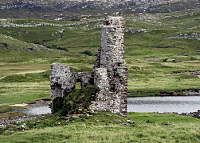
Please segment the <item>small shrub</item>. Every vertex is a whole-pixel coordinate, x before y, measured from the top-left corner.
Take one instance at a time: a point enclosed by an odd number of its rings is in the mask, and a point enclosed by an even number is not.
[[[190,60],[197,60],[197,58],[195,57],[190,57]]]
[[[58,111],[62,110],[63,104],[64,99],[61,97],[59,97],[53,100],[53,112],[60,112]]]
[[[56,45],[51,45],[53,46],[47,46],[47,48],[52,49],[62,50],[68,52],[69,50],[65,48],[60,47]]]
[[[155,121],[147,120],[146,119],[146,123],[155,123]]]
[[[163,58],[163,62],[167,62],[168,59],[166,57],[164,60]]]
[[[86,54],[84,55],[92,56],[93,55],[91,51],[87,50],[82,52],[80,53],[82,54]]]

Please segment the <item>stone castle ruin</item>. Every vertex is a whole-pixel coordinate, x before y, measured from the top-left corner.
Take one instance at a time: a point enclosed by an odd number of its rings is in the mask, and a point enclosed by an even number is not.
[[[76,82],[81,82],[81,89],[89,85],[94,85],[96,89],[95,101],[90,104],[89,109],[92,111],[108,111],[127,117],[127,90],[128,72],[128,68],[125,61],[124,54],[124,30],[125,20],[121,17],[112,17],[108,16],[105,21],[105,24],[102,29],[101,34],[101,46],[98,51],[98,55],[97,60],[94,66],[94,70],[90,72],[73,72],[72,68],[68,66],[62,65],[64,64],[53,63],[51,67],[50,84],[51,82],[51,93],[52,101],[59,97],[65,98],[71,92],[75,89]]]

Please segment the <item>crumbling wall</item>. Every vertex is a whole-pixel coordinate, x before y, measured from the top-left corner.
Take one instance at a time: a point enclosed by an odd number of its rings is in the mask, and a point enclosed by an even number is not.
[[[74,90],[77,82],[81,82],[81,88],[83,88],[89,85],[93,85],[94,83],[93,72],[77,72],[79,73],[73,72],[72,68],[63,64],[53,63],[51,66],[50,82],[51,88],[51,93],[52,103],[55,99],[55,101],[58,102],[56,99],[61,97],[63,98],[65,97]],[[55,104],[51,104],[52,113],[54,113],[54,110],[52,109],[56,109],[52,106]]]
[[[79,72],[74,74],[76,74],[76,81],[81,82],[81,88],[83,88],[89,85],[94,85],[94,73],[92,72]]]
[[[81,87],[83,88],[89,85],[95,85],[97,90],[95,100],[90,106],[90,110],[95,111],[95,110],[102,111],[109,111],[123,116],[127,116],[127,92],[128,70],[124,56],[124,26],[125,22],[122,17],[106,17],[105,24],[102,29],[101,34],[101,46],[98,51],[98,55],[97,60],[94,66],[94,71],[90,72],[84,72],[74,73],[71,68],[64,65],[58,64],[52,64],[52,69],[50,79],[51,77],[51,88],[52,90],[51,95],[53,101],[57,97],[64,97],[74,89],[77,81],[81,82]]]
[[[97,94],[96,101],[92,106],[91,104],[91,109],[96,110],[104,111],[105,110],[125,116],[127,115],[127,90],[128,70],[124,56],[124,26],[125,22],[123,18],[121,17],[107,17],[105,21],[105,25],[102,29],[101,36],[101,46],[99,50],[98,51],[98,57],[94,67],[94,74],[95,84],[98,90]]]
[[[76,80],[75,73],[73,72],[71,67],[63,65],[64,64],[53,63],[51,66],[50,82],[51,88],[51,94],[52,100],[53,100],[58,97],[64,97],[69,93],[74,90],[76,82]]]

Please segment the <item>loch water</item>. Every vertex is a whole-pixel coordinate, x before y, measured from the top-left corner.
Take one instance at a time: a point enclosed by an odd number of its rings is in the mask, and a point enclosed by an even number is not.
[[[168,97],[136,97],[128,98],[128,112],[154,112],[163,113],[167,112],[171,113],[173,112],[182,113],[186,113],[195,112],[198,110],[200,110],[200,96],[170,96]]]
[[[180,113],[186,113],[195,112],[198,110],[200,110],[200,96],[171,96],[169,97],[129,97],[128,100],[128,112],[151,112],[166,113],[164,112],[173,113],[173,112]],[[22,111],[23,112],[29,115],[36,115],[47,114],[51,114],[51,110],[49,107],[49,105],[50,101],[41,101],[34,104],[32,104],[25,107],[28,108]]]
[[[26,106],[26,109],[18,110],[14,111],[17,112],[22,112],[28,115],[38,115],[47,114],[51,114],[51,110],[49,106],[50,102],[51,101],[40,101],[38,102],[34,103],[36,104],[30,104]]]

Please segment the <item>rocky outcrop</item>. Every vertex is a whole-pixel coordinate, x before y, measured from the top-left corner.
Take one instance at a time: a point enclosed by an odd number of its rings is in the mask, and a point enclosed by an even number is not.
[[[179,115],[185,116],[189,116],[193,117],[198,118],[200,119],[200,110],[197,111],[197,112],[183,113]]]
[[[65,9],[76,8],[82,9],[91,8],[91,9],[98,8],[120,8],[128,6],[135,5],[148,4],[153,3],[154,5],[165,1],[165,0],[126,0],[120,1],[122,0],[64,0],[50,1],[30,0],[19,0],[17,1],[13,0],[12,2],[8,3],[1,7],[1,9],[5,9],[22,8],[24,7],[32,9],[35,8],[46,8],[44,7],[53,8]],[[180,1],[178,0],[173,0],[176,1]]]
[[[194,40],[198,40],[199,42],[200,38],[200,33],[196,32],[192,33],[183,33],[176,36],[171,36],[167,38],[170,39],[181,39]]]
[[[50,0],[52,1],[46,0],[12,0],[8,2],[0,2],[0,11],[3,11],[3,14],[0,15],[0,18],[8,18],[8,16],[11,18],[35,18],[54,19],[58,20],[65,19],[74,19],[74,16],[78,14],[79,15],[83,14],[84,15],[100,15],[111,14],[120,15],[124,13],[128,14],[137,13],[141,13],[145,12],[150,13],[155,13],[179,11],[189,9],[195,9],[200,7],[198,0]],[[14,15],[10,14],[10,11],[15,11],[15,9],[17,14]],[[66,15],[66,11],[67,12],[71,13]],[[33,15],[32,13],[38,13]]]
[[[98,22],[104,20],[102,19],[91,19],[89,20],[80,22],[76,22],[68,24],[60,24],[50,23],[44,22],[34,23],[18,24],[12,23],[12,21],[6,21],[8,20],[0,21],[0,27],[16,27],[14,28],[23,27],[40,27],[45,26],[60,27],[66,27],[77,26],[87,24],[89,24],[93,22]],[[62,33],[62,31],[57,31],[60,33]],[[98,26],[97,28],[99,28]]]
[[[4,118],[0,118],[0,128],[6,126],[7,125],[14,124],[18,124],[23,122],[27,120],[33,120],[39,117],[44,117],[44,115],[26,115],[28,116],[18,117]]]

